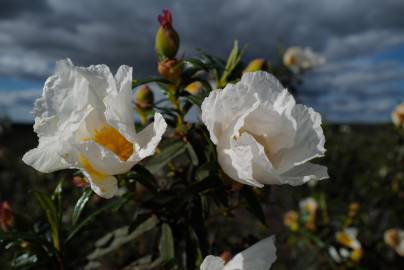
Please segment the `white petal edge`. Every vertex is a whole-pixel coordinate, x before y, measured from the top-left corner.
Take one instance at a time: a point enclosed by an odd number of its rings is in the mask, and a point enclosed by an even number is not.
[[[32,149],[25,154],[22,159],[24,163],[43,173],[48,173],[68,168],[71,167],[64,160],[60,155],[60,145],[56,138],[48,137],[41,137],[37,148]]]
[[[163,117],[160,113],[155,113],[154,118],[154,122],[150,124],[136,135],[135,144],[136,148],[135,150],[135,154],[130,157],[128,161],[133,161],[137,162],[145,158],[154,154],[156,149],[162,138],[162,137],[166,130],[167,124]]]
[[[219,257],[210,255],[208,255],[203,261],[200,267],[200,270],[222,270],[224,266],[224,260]]]
[[[276,252],[275,240],[275,236],[271,236],[260,241],[249,248],[239,253],[231,260],[226,264],[223,270],[268,270],[277,259]]]
[[[297,166],[286,172],[281,175],[282,184],[288,184],[294,186],[301,185],[310,181],[315,180],[320,181],[318,180],[323,180],[329,178],[328,171],[327,167],[307,162],[307,163]]]

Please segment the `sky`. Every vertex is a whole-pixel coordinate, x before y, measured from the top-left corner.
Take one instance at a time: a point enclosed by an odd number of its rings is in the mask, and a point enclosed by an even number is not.
[[[390,113],[397,104],[404,101],[404,0],[245,0],[179,0],[175,1],[145,0],[0,0],[0,116],[9,116],[13,121],[28,122],[34,120],[30,113],[35,99],[41,94],[44,81],[53,71],[55,60],[69,57],[76,65],[107,64],[114,70],[121,64],[134,66],[134,77],[139,78],[155,74],[156,60],[154,49],[154,36],[158,26],[156,18],[163,8],[170,8],[174,17],[174,25],[181,38],[181,55],[195,55],[195,49],[201,48],[209,53],[226,58],[235,38],[242,44],[248,44],[246,60],[261,57],[276,60],[279,47],[300,46],[312,48],[327,59],[325,64],[304,75],[299,100],[317,109],[326,121],[345,123],[381,123],[390,121]]]

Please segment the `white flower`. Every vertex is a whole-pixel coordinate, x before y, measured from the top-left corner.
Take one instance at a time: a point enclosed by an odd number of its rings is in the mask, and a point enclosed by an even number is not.
[[[320,65],[324,63],[325,59],[319,55],[317,53],[313,52],[311,48],[291,47],[285,51],[283,58],[283,64],[294,72],[298,72],[310,69]]]
[[[268,270],[275,261],[277,257],[276,256],[276,248],[274,242],[276,237],[272,236],[257,243],[233,257],[229,262],[225,264],[225,261],[218,257],[210,255],[206,257],[200,267],[200,270]]]
[[[202,104],[202,119],[209,131],[212,142],[217,145],[218,160],[225,173],[235,180],[252,186],[261,187],[265,184],[282,184],[299,185],[314,179],[328,179],[327,168],[322,166],[307,162],[314,158],[323,156],[325,152],[324,144],[325,140],[321,126],[321,116],[311,108],[295,103],[293,96],[280,84],[276,78],[266,72],[259,71],[252,73],[245,73],[237,84],[228,84],[225,88],[212,91]]]
[[[139,133],[135,133],[131,96],[132,68],[127,66],[121,66],[114,77],[106,65],[91,66],[87,68],[74,66],[69,59],[57,61],[55,74],[48,78],[45,84],[42,96],[35,103],[33,112],[35,117],[34,131],[38,134],[39,144],[37,148],[31,150],[24,155],[23,161],[27,164],[42,172],[49,172],[69,168],[81,169],[88,179],[93,190],[99,195],[105,198],[110,198],[116,194],[118,189],[116,179],[113,175],[125,173],[141,160],[153,154],[165,131],[167,125],[161,114],[155,113],[155,121]]]
[[[404,230],[393,228],[386,231],[385,230],[384,236],[384,240],[386,244],[396,251],[398,255],[404,257]]]
[[[397,106],[391,114],[391,117],[394,124],[395,125],[398,127],[404,128],[404,103],[402,103],[398,105]]]
[[[361,248],[361,243],[357,240],[358,230],[355,228],[347,228],[342,231],[337,232],[336,234],[336,238],[337,242],[346,247],[348,247],[352,249],[357,249]]]
[[[316,213],[318,206],[318,204],[314,198],[310,197],[303,199],[299,202],[299,206],[300,210],[311,215],[313,215]]]

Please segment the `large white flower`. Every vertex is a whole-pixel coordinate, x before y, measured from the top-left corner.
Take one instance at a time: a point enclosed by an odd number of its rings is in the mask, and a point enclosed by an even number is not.
[[[235,256],[227,263],[219,257],[210,255],[206,257],[200,267],[200,270],[268,270],[275,261],[277,257],[276,255],[275,238],[273,235],[255,244],[249,248],[239,253]]]
[[[322,64],[325,62],[325,59],[316,53],[310,48],[290,47],[285,51],[283,58],[283,62],[285,66],[286,66],[294,72],[299,72],[307,70],[313,68]]]
[[[99,195],[105,198],[111,198],[117,191],[117,180],[113,175],[125,173],[141,160],[153,154],[165,131],[167,124],[161,115],[156,112],[154,122],[139,133],[135,133],[131,94],[132,68],[127,66],[121,66],[114,77],[106,65],[100,65],[90,66],[86,68],[74,66],[68,58],[57,62],[55,72],[45,83],[42,96],[36,101],[33,112],[35,117],[34,131],[38,134],[39,144],[37,148],[31,150],[24,155],[23,161],[27,164],[42,172],[49,172],[69,168],[81,169],[88,179],[93,190]]]
[[[212,142],[217,145],[218,160],[224,172],[236,181],[261,188],[265,184],[285,184],[298,185],[314,179],[318,180],[328,178],[327,168],[322,166],[307,162],[314,158],[323,156],[325,152],[324,144],[325,140],[321,126],[321,116],[311,108],[301,105],[296,105],[293,96],[269,73],[260,71],[252,73],[245,73],[237,84],[228,84],[225,88],[212,91],[202,104],[202,119],[209,131]]]

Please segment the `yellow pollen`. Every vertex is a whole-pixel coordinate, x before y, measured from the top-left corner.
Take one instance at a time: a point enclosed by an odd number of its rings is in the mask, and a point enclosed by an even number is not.
[[[105,175],[97,171],[83,155],[80,155],[79,158],[80,163],[85,171],[95,180],[101,179],[105,177]]]
[[[100,145],[110,150],[118,156],[122,161],[125,161],[134,153],[133,144],[131,143],[114,128],[110,126],[107,126],[97,131],[96,130],[94,135],[93,140]]]

